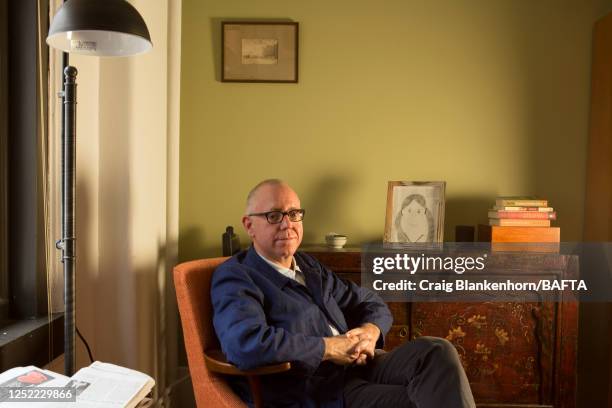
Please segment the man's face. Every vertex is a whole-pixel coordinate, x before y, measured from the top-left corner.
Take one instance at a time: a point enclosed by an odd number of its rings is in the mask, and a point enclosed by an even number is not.
[[[281,262],[291,258],[301,243],[303,234],[302,222],[290,222],[288,216],[284,216],[281,223],[275,224],[269,224],[265,216],[244,216],[242,220],[244,226],[252,240],[256,250],[265,257],[273,261]],[[275,210],[282,211],[287,211],[300,208],[300,201],[296,193],[288,185],[264,185],[257,190],[247,211],[249,213],[262,213]]]

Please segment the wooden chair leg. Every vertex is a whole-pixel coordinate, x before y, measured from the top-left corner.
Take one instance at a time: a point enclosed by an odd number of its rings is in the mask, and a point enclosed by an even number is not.
[[[263,408],[263,404],[261,390],[261,385],[259,376],[255,375],[249,375],[247,376],[251,391],[255,408]]]

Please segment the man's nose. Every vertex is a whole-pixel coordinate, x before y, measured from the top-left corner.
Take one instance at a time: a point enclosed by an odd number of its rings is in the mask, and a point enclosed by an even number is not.
[[[289,214],[284,214],[280,224],[281,228],[288,228],[291,226],[291,222],[289,218]]]

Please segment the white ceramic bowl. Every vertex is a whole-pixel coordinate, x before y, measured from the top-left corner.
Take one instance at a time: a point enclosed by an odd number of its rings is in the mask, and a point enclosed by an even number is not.
[[[327,246],[333,248],[337,249],[341,248],[345,245],[347,241],[347,237],[343,235],[327,235],[325,238]]]

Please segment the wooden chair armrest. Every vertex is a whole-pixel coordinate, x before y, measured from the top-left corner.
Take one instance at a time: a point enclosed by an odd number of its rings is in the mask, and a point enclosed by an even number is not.
[[[204,354],[206,366],[211,371],[216,373],[229,375],[252,376],[272,374],[283,372],[290,370],[291,366],[290,362],[285,362],[277,364],[264,366],[249,370],[241,370],[227,361],[221,350],[215,349],[207,350]]]

